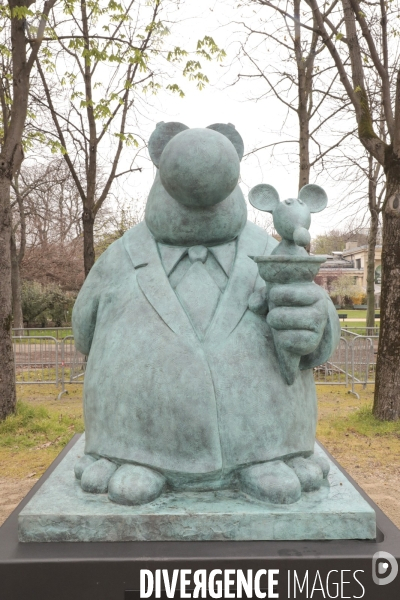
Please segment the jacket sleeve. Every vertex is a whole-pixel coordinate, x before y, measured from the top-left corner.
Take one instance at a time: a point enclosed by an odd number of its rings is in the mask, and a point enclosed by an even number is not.
[[[97,313],[102,292],[110,283],[110,275],[108,267],[108,257],[111,246],[100,257],[96,262],[90,271],[79,293],[73,308],[72,317],[72,325],[76,348],[84,355],[88,355],[90,350],[96,324]]]
[[[326,298],[328,309],[328,320],[319,346],[311,353],[301,358],[300,365],[300,369],[303,370],[309,369],[322,364],[328,360],[338,346],[341,333],[341,328],[339,319],[335,308],[328,294],[326,292]]]

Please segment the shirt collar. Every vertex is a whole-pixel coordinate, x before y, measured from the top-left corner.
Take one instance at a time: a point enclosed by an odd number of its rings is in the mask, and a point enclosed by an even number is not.
[[[230,273],[235,256],[236,248],[236,240],[231,241],[231,242],[217,246],[210,247],[209,249],[212,253],[223,270],[228,277]]]
[[[158,246],[163,265],[167,276],[171,275],[170,274],[186,253],[187,253],[188,247],[183,247],[169,246],[164,244],[158,243]]]
[[[189,247],[169,246],[158,242],[158,246],[162,262],[167,276],[169,276],[179,262],[187,253]],[[213,255],[227,276],[229,276],[235,256],[236,248],[236,239],[228,243],[210,247],[207,248]]]

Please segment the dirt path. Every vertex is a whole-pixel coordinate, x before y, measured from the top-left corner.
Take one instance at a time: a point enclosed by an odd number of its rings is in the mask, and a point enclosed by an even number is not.
[[[355,469],[349,469],[350,474],[357,482],[392,521],[400,528],[400,473],[387,472],[370,474],[359,472]]]
[[[27,478],[22,480],[5,478],[0,478],[0,525],[4,522],[9,515],[19,503],[26,495],[36,482],[37,478]]]

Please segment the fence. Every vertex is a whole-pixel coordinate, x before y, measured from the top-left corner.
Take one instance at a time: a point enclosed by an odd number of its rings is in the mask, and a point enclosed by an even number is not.
[[[62,387],[58,399],[66,392],[66,385],[74,383],[83,383],[86,366],[86,357],[79,352],[75,347],[73,335],[66,335],[61,339],[48,335],[24,335],[22,336],[13,336],[16,376],[16,384],[50,384]],[[320,385],[351,385],[351,392],[358,396],[354,386],[361,383],[364,387],[375,382],[376,355],[378,340],[378,335],[363,336],[342,328],[342,336],[335,351],[328,361],[314,369],[314,378],[316,383]]]
[[[376,362],[378,336],[355,336],[351,343],[351,378],[352,392],[355,393],[354,387],[355,383],[363,384],[364,387],[369,384],[375,384]]]
[[[75,348],[74,337],[71,335],[64,337],[60,344],[61,354],[61,381],[60,381],[62,388],[58,396],[58,400],[66,392],[65,385],[73,383],[83,383],[86,366],[86,357]]]
[[[357,336],[362,336],[367,337],[378,338],[380,329],[379,327],[368,328],[364,326],[365,327],[348,327],[344,326],[341,330],[341,336],[346,339],[350,340]]]
[[[59,379],[59,348],[57,340],[51,336],[14,336],[13,341],[16,377],[16,382],[20,384],[28,384],[37,383],[58,385]]]
[[[69,335],[60,340],[52,336],[12,336],[14,349],[16,384],[44,384],[61,385],[61,391],[58,396],[59,400],[66,391],[65,386],[70,383],[83,383],[84,374],[86,366],[86,357],[79,352],[75,347],[73,335]]]
[[[49,336],[57,339],[63,339],[64,337],[72,335],[72,327],[47,327],[45,328],[16,328],[12,329],[12,335],[19,338],[26,337],[38,337]]]
[[[376,360],[378,341],[379,335],[364,336],[342,329],[342,335],[338,346],[333,354],[327,362],[315,368],[314,369],[314,379],[317,384],[328,385],[351,385],[351,393],[359,397],[355,389],[355,384],[362,384],[365,389],[366,385],[375,383]]]
[[[349,343],[345,338],[341,337],[338,346],[328,361],[321,365],[314,368],[314,377],[315,383],[330,385],[348,385],[349,375]]]

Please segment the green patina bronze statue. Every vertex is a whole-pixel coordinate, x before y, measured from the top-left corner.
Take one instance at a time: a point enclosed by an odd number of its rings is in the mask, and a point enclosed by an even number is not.
[[[249,198],[258,209],[273,211],[275,225],[284,240],[279,244],[262,229],[247,220],[246,202],[238,184],[244,142],[233,125],[217,124],[205,129],[190,129],[179,123],[160,123],[149,140],[149,154],[158,171],[147,201],[145,219],[108,248],[93,267],[77,299],[72,317],[76,346],[88,359],[84,390],[86,434],[85,456],[76,464],[75,473],[85,492],[106,493],[112,502],[135,505],[150,502],[168,490],[213,490],[234,487],[260,500],[273,503],[294,503],[305,492],[318,489],[329,471],[325,459],[313,456],[317,410],[312,368],[327,360],[338,343],[340,329],[336,312],[326,292],[312,281],[324,258],[310,257],[304,249],[309,241],[310,212],[324,209],[327,195],[317,186],[305,186],[297,199],[281,202],[272,186],[255,186]]]

